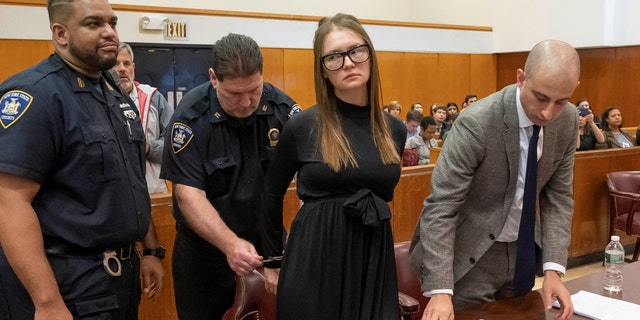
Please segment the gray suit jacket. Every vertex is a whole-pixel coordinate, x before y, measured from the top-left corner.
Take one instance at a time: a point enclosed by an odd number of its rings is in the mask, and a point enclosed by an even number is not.
[[[502,229],[513,201],[517,184],[519,160],[519,126],[516,103],[516,85],[511,85],[475,103],[460,114],[451,130],[433,171],[431,194],[427,197],[412,240],[410,261],[415,271],[421,276],[423,292],[438,289],[453,289],[455,282],[465,275],[494,242]],[[536,242],[542,247],[542,261],[566,265],[570,241],[573,210],[573,167],[578,125],[576,108],[568,103],[561,115],[544,127],[543,153],[538,163],[537,183],[538,205],[538,216],[536,230]]]

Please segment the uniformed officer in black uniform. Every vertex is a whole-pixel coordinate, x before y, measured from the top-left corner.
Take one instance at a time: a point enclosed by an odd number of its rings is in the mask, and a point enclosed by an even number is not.
[[[103,71],[111,68],[116,62],[118,39],[115,29],[117,18],[106,0],[81,1],[49,0],[48,6],[55,53],[37,65],[6,80],[0,87],[0,185],[0,319],[137,319],[137,309],[140,299],[140,260],[135,250],[135,241],[143,240],[145,249],[157,249],[157,239],[150,215],[150,202],[144,178],[145,154],[145,140],[139,117],[131,101]],[[163,267],[157,256],[142,257],[143,288],[152,298],[157,296],[162,287]]]
[[[235,274],[249,274],[264,261],[260,255],[259,209],[264,173],[270,164],[271,155],[277,144],[280,130],[291,115],[301,110],[290,97],[270,84],[262,81],[263,60],[259,47],[251,37],[235,34],[228,34],[213,45],[213,68],[209,69],[210,81],[195,88],[185,95],[176,109],[170,124],[170,131],[166,138],[161,177],[173,182],[174,215],[177,221],[177,232],[173,255],[173,275],[177,310],[180,320],[220,319],[234,301]]]

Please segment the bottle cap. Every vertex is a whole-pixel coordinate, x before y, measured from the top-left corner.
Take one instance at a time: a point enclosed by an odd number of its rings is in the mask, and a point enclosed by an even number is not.
[[[611,241],[620,241],[620,237],[616,235],[612,235],[614,236],[611,236]]]

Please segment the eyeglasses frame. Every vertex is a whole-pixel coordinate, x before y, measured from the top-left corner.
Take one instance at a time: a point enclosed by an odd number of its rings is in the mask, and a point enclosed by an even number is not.
[[[369,60],[371,56],[371,49],[369,43],[363,43],[365,44],[358,45],[347,50],[346,51],[330,53],[321,57],[321,62],[324,68],[329,71],[335,71],[341,69],[344,65],[347,56],[354,64],[360,64],[365,62]],[[336,55],[339,54],[342,56],[342,62],[338,68],[332,69],[328,68],[325,63],[325,58],[334,55]],[[351,56],[350,53],[357,49],[361,48],[366,47],[368,51],[367,59],[359,62],[354,61]]]

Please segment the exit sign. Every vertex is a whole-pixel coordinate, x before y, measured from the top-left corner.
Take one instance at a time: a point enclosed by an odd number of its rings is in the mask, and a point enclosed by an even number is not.
[[[188,27],[186,22],[170,22],[165,24],[164,36],[165,40],[188,40],[188,32],[187,34]]]

